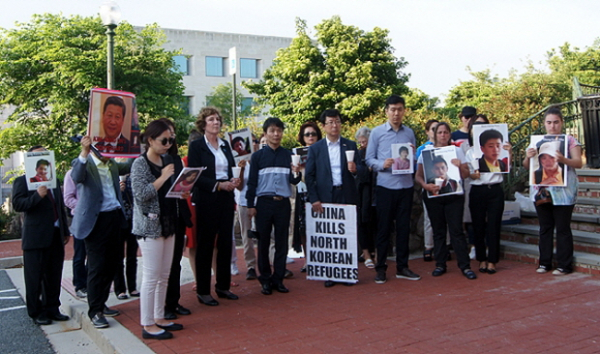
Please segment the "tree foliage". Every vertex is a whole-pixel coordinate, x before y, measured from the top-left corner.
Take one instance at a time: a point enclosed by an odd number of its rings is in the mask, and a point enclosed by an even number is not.
[[[404,58],[395,58],[387,30],[375,27],[370,33],[353,26],[344,25],[339,17],[335,16],[316,25],[316,40],[310,39],[305,21],[297,19],[296,24],[297,37],[293,39],[289,47],[279,50],[272,66],[266,70],[262,80],[258,82],[246,81],[242,84],[251,92],[259,95],[258,102],[268,107],[270,114],[297,125],[309,120],[315,120],[323,110],[337,107],[350,123],[355,123],[380,111],[387,96],[393,93],[402,95],[408,91],[405,85],[409,75],[400,72],[407,64]]]
[[[0,106],[12,106],[16,110],[8,117],[9,126],[0,130],[0,157],[7,157],[13,152],[26,149],[33,145],[41,144],[56,152],[57,158],[64,163],[76,155],[78,148],[68,137],[86,132],[90,88],[106,86],[106,30],[99,18],[75,16],[67,18],[60,15],[45,14],[33,16],[31,22],[18,24],[14,29],[3,29],[0,33]],[[123,23],[116,28],[114,56],[115,60],[115,89],[135,92],[142,126],[150,119],[168,117],[176,119],[187,118],[180,107],[183,86],[180,73],[172,70],[174,52],[165,51],[161,46],[166,39],[156,24],[136,31],[130,24]]]
[[[233,114],[232,110],[233,104],[233,87],[232,83],[218,85],[213,88],[212,92],[208,95],[206,105],[215,107],[219,109],[226,125],[233,124],[232,121]],[[244,120],[252,115],[252,107],[247,106],[243,108],[243,101],[244,97],[240,90],[236,90],[236,110],[238,121],[238,127],[240,122]]]

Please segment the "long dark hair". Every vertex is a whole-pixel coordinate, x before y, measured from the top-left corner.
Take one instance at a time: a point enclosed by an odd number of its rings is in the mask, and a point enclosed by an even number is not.
[[[176,134],[176,130],[175,125],[170,119],[166,118],[160,118],[159,121],[165,122],[169,126],[173,133],[174,134]],[[171,146],[168,151],[168,154],[174,156],[178,156],[178,148],[176,140],[175,143],[171,145]]]

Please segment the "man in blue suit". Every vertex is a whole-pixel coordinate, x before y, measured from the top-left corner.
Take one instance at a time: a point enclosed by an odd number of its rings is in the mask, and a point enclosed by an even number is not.
[[[71,176],[77,187],[78,202],[70,229],[75,238],[85,240],[88,260],[88,314],[95,328],[104,328],[109,326],[105,316],[116,316],[120,312],[107,308],[105,303],[109,295],[110,286],[118,265],[122,262],[116,249],[123,246],[119,233],[122,225],[125,221],[123,206],[118,176],[129,173],[131,163],[120,164],[111,159],[98,157],[90,153],[91,138],[87,135],[81,139],[82,148],[79,157],[73,160]]]
[[[308,190],[308,197],[314,211],[323,212],[322,203],[350,204],[357,205],[358,201],[358,194],[355,177],[362,169],[356,143],[340,136],[342,121],[338,109],[328,109],[323,112],[319,119],[327,136],[309,147],[305,179]],[[347,161],[346,151],[354,151],[353,161]],[[332,281],[325,281],[325,287],[330,287],[336,284]]]

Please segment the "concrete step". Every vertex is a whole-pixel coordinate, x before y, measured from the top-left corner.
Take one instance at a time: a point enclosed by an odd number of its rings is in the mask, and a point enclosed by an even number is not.
[[[537,238],[539,234],[539,225],[523,224],[513,224],[511,225],[502,225],[501,230],[503,232],[520,234],[534,236]],[[572,230],[574,242],[591,244],[600,246],[600,233],[582,231],[580,230]]]
[[[537,264],[539,257],[539,250],[537,245],[526,244],[502,240],[501,243],[501,253],[504,259],[513,260],[533,264]],[[574,251],[574,271],[594,275],[600,275],[600,255],[591,254],[584,252]]]
[[[600,224],[600,215],[593,214],[579,213],[573,213],[572,216],[572,221],[579,222],[591,223]],[[536,212],[525,211],[521,211],[521,217],[536,218],[537,220],[537,216]]]

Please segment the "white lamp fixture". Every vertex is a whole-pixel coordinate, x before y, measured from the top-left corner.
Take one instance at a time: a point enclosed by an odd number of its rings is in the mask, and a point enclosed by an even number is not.
[[[121,13],[120,8],[115,1],[107,1],[100,6],[100,15],[102,22],[104,26],[112,26],[116,27],[119,23],[121,19]]]

